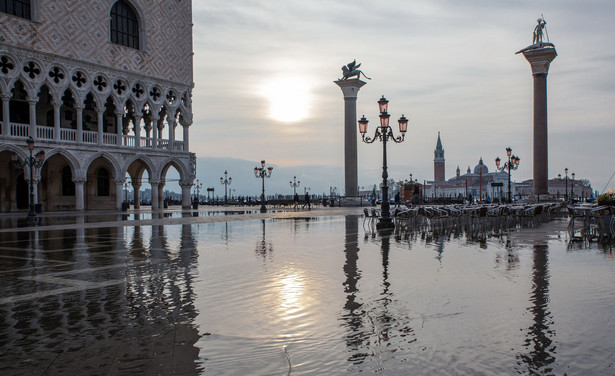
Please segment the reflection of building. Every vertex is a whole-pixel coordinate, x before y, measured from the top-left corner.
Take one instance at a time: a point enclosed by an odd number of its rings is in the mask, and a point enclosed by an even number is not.
[[[47,158],[43,167],[33,172],[36,200],[47,211],[67,209],[120,209],[123,198],[122,189],[126,174],[130,175],[133,186],[138,193],[146,170],[151,185],[154,209],[160,206],[166,174],[171,166],[179,172],[184,206],[189,206],[195,159],[189,151],[189,127],[192,122],[191,98],[192,78],[192,26],[190,2],[153,2],[144,0],[127,0],[95,2],[60,0],[22,0],[6,2],[0,13],[1,34],[0,45],[0,96],[2,100],[0,111],[0,165],[7,166],[13,152],[22,160],[28,155],[25,141],[30,135],[35,141],[35,149],[45,149]],[[4,170],[0,176],[0,212],[24,209],[27,205],[27,196],[19,193],[27,186],[28,172],[13,168]],[[183,132],[176,132],[177,125],[181,125]]]

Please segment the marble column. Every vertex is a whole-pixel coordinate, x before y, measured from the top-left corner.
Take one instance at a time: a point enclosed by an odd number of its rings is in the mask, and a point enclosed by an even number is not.
[[[60,100],[52,99],[53,110],[54,130],[54,140],[58,141],[61,140],[61,109],[62,101]]]
[[[119,146],[123,145],[123,116],[124,116],[123,112],[117,112],[115,113],[116,117],[116,124],[117,130],[116,128],[117,141],[117,145]]]
[[[85,178],[76,178],[72,180],[75,184],[75,209],[78,211],[83,211],[85,206],[84,197],[84,187],[86,180]]]
[[[116,188],[115,193],[116,191],[116,210],[121,211],[122,209],[122,204],[124,200],[123,193],[123,191],[124,179],[114,179],[115,185],[116,183]]]
[[[190,209],[191,207],[191,196],[190,191],[192,186],[192,182],[180,182],[180,184],[182,191],[182,208],[186,209]]]
[[[555,48],[551,47],[542,47],[523,50],[523,54],[531,66],[533,78],[533,94],[534,98],[533,105],[533,194],[538,195],[548,193],[548,142],[547,119],[547,76],[550,64],[554,60],[557,55]]]
[[[133,196],[134,204],[134,208],[136,209],[140,209],[140,190],[141,184],[136,184],[133,180],[132,184],[134,191]]]
[[[164,190],[165,182],[161,182],[158,186],[158,208],[162,208],[165,206],[163,205],[164,199]]]
[[[344,136],[345,178],[345,197],[358,197],[358,174],[357,151],[357,126],[356,104],[358,91],[366,82],[356,79],[349,80],[340,80],[334,81],[341,89],[343,93],[345,102],[344,121]]]
[[[5,137],[10,135],[10,96],[6,94],[3,94],[1,98],[2,98],[2,103],[3,115],[2,119],[3,123],[2,128],[2,136],[6,136]]]
[[[137,148],[141,147],[140,137],[141,129],[141,120],[142,116],[139,112],[139,114],[135,113],[134,118],[134,123],[135,143],[135,147]]]
[[[83,141],[83,117],[82,115],[84,107],[83,105],[75,105],[76,119],[76,127],[77,125],[76,134],[76,139],[78,143],[82,143]]]
[[[151,147],[153,148],[157,148],[158,146],[158,122],[159,118],[157,117],[152,117],[152,143]]]
[[[167,116],[167,121],[169,129],[169,131],[168,150],[174,150],[174,140],[175,136],[174,134],[175,130],[176,120]]]
[[[184,146],[183,147],[183,151],[189,151],[189,128],[191,124],[187,123],[183,123],[185,124],[182,124],[183,130],[183,142]]]
[[[159,207],[159,182],[151,181],[150,181],[151,189],[151,209],[156,211]]]
[[[104,142],[103,137],[103,133],[104,119],[103,121],[104,107],[103,109],[99,108],[96,108],[97,118],[97,144],[101,146]]]
[[[38,139],[36,132],[36,105],[38,101],[38,97],[29,97],[28,96],[27,101],[29,105],[29,136],[36,140]]]

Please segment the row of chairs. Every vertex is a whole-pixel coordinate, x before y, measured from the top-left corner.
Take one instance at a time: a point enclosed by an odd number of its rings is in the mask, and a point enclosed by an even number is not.
[[[570,218],[568,226],[569,238],[592,241],[595,240],[602,241],[608,238],[612,239],[615,235],[615,207],[611,206],[594,206],[581,205],[577,206],[568,206],[567,209]]]

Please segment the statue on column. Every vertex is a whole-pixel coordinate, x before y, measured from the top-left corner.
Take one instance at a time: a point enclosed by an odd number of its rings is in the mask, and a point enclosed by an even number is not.
[[[546,21],[543,15],[537,19],[537,24],[534,29],[532,42],[533,44],[515,53],[517,54],[532,50],[538,49],[546,47],[553,47],[555,46],[551,43],[549,41],[548,35],[546,27]],[[547,41],[543,43],[543,36],[546,36]]]
[[[359,79],[360,79],[361,74],[367,79],[371,80],[371,78],[367,77],[362,71],[358,69],[356,69],[360,67],[361,63],[357,64],[356,59],[341,68],[343,72],[343,76],[344,77],[339,80],[347,80],[348,78],[356,76],[358,80]]]

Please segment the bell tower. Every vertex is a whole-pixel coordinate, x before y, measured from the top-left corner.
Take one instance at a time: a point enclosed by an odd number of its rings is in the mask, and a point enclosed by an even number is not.
[[[445,181],[445,164],[444,151],[441,140],[440,136],[440,132],[438,132],[438,136],[436,148],[434,152],[434,181],[438,182]]]

